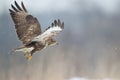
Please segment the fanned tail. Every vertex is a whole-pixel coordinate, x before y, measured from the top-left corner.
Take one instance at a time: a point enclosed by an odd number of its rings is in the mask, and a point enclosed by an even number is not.
[[[35,48],[33,47],[27,47],[24,46],[11,50],[9,54],[15,54],[17,52],[23,52],[25,57],[27,60],[31,60],[32,58],[31,51]]]
[[[7,54],[15,54],[16,51],[14,49],[12,50]]]
[[[16,52],[23,51],[23,49],[26,47],[23,46],[21,47],[19,47],[14,49],[9,52],[9,54],[15,54]]]

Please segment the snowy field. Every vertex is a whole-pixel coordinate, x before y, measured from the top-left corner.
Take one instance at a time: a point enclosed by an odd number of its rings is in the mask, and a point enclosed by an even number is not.
[[[85,78],[81,77],[83,78],[77,77],[72,77],[74,78],[66,79],[67,80],[117,80],[115,79],[106,78],[100,79],[91,79]]]

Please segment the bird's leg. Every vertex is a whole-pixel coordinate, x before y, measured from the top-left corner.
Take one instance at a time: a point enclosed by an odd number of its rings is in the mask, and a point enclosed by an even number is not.
[[[31,53],[27,52],[23,54],[25,55],[23,56],[25,56],[27,60],[31,60],[32,58],[32,57]]]

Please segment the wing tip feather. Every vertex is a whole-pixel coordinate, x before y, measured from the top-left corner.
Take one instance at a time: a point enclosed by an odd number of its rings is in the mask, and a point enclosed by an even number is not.
[[[18,11],[18,9],[11,4],[12,9],[16,11],[17,13]]]
[[[54,24],[56,27],[58,23],[57,20],[54,20]]]
[[[24,5],[23,1],[21,1],[21,3],[22,7],[25,12],[28,12]]]
[[[52,27],[56,27],[57,26],[61,28],[62,29],[64,29],[64,22],[61,22],[59,18],[58,20],[53,20],[55,21],[51,23],[51,27],[50,25],[49,27],[45,29],[45,31],[51,28]]]
[[[62,28],[60,29],[64,29],[64,22],[60,22],[62,21],[59,19],[58,19],[56,24],[60,27]]]
[[[13,10],[9,9],[10,13],[15,13]]]
[[[16,2],[18,1],[14,1],[14,4],[16,5],[11,4],[12,9],[14,9],[11,11],[9,12],[13,12],[13,10],[15,11],[17,12],[22,11],[28,12],[27,11],[27,10],[24,5],[23,1],[21,1],[21,8],[20,5]]]
[[[14,2],[17,8],[21,11],[22,11],[21,7],[20,7],[16,1]]]
[[[64,29],[64,22],[62,22],[61,28]]]

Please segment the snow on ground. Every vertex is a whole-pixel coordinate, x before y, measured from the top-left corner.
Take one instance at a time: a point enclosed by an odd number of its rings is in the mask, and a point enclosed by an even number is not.
[[[109,78],[97,79],[91,79],[80,77],[74,77],[66,80],[114,80]]]

